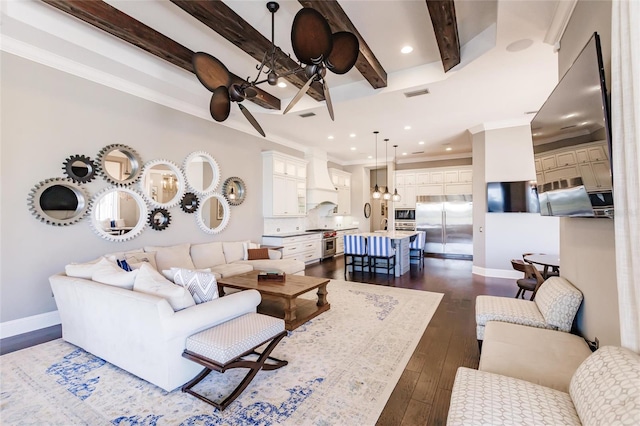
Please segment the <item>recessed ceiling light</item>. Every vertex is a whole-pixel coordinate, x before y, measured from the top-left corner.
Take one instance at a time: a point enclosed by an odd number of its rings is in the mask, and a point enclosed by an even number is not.
[[[413,47],[408,45],[403,47],[402,46],[401,53],[406,54],[411,53],[413,51]]]
[[[402,155],[405,156],[407,155],[407,152],[403,152]]]
[[[449,151],[453,150],[452,149],[452,147],[448,147],[444,150]]]
[[[327,137],[329,138],[327,139],[333,140],[334,138],[335,137],[331,135]]]
[[[418,143],[419,145],[423,145],[426,143],[423,141],[419,141]]]
[[[370,155],[366,158],[371,159],[374,157],[371,155]]]
[[[404,127],[405,130],[410,130],[411,128],[411,126],[409,125],[407,125],[405,126]]]
[[[351,147],[350,149],[351,151],[355,151],[356,149],[356,147]]]
[[[356,137],[356,134],[355,133],[351,133],[349,136],[352,138]]]
[[[509,44],[506,48],[507,51],[512,52],[516,52],[524,50],[531,46],[533,44],[533,40],[529,39],[522,39],[513,42]]]
[[[287,84],[286,83],[281,81],[282,82],[280,82],[276,85],[281,88],[283,88],[287,87]]]

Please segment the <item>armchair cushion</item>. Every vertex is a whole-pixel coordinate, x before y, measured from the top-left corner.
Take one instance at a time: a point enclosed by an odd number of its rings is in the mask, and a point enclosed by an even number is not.
[[[476,308],[477,338],[481,341],[484,337],[484,329],[488,321],[500,321],[524,325],[541,328],[553,329],[554,327],[546,323],[535,302],[527,300],[481,295],[476,298]]]
[[[540,312],[547,323],[562,331],[570,332],[574,318],[578,310],[583,298],[582,293],[565,279],[561,277],[551,277],[544,282],[540,287],[536,295],[535,302]]]

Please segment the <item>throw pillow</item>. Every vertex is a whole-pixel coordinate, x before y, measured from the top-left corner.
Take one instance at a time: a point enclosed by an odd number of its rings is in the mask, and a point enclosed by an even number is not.
[[[91,279],[94,281],[105,284],[119,287],[131,290],[134,285],[134,281],[137,275],[137,271],[128,272],[121,268],[119,266],[103,257],[97,264]]]
[[[98,262],[104,257],[101,257],[86,263],[71,263],[65,266],[65,274],[70,277],[80,278],[87,279],[92,279],[92,276],[96,269]]]
[[[248,242],[247,240],[247,242],[243,242],[243,249],[244,253],[243,260],[250,260],[248,256],[248,250],[251,249],[255,249],[260,247],[260,244]]]
[[[174,280],[175,270],[180,269],[185,269],[192,270],[197,272],[210,273],[212,269],[208,268],[196,269],[181,268],[171,267],[173,268],[162,270],[161,272],[164,277],[170,281],[174,282]]]
[[[171,268],[174,273],[174,280],[175,284],[184,286],[192,296],[196,304],[207,302],[215,299],[219,296],[218,291],[217,282],[214,274],[179,268]]]
[[[174,310],[178,311],[195,305],[194,299],[186,289],[180,286],[174,284],[165,278],[149,264],[143,263],[137,271],[138,273],[133,286],[133,290],[136,291],[161,297],[166,299]]]
[[[155,257],[155,252],[143,253],[125,253],[125,259],[128,263],[133,269],[139,269],[143,263],[147,263],[157,270],[157,267]]]
[[[195,266],[192,261],[190,254],[190,244],[188,243],[167,247],[161,247],[147,246],[144,248],[145,252],[155,252],[156,269],[159,270],[169,269],[172,267],[179,267],[189,269],[195,269]]]
[[[256,248],[254,249],[248,249],[248,258],[247,260],[269,259],[269,255],[268,248]]]

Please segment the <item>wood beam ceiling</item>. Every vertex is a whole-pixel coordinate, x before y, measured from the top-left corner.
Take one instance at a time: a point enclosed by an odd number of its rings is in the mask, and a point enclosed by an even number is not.
[[[85,22],[138,47],[160,58],[193,73],[194,72],[191,61],[194,52],[106,3],[102,1],[94,0],[69,1],[61,0],[41,0],[44,2]],[[278,110],[280,109],[280,99],[256,87],[258,95],[248,100],[264,108]],[[245,80],[232,73],[232,83],[242,84]]]
[[[310,7],[315,9],[323,15],[327,20],[331,28],[332,32],[343,31],[348,31],[354,34],[359,40],[359,54],[355,66],[374,89],[381,88],[387,86],[387,74],[386,72],[354,25],[336,0],[325,0],[321,1],[313,0],[299,0],[299,3],[305,7]]]
[[[213,30],[261,63],[265,53],[270,51],[272,47],[271,41],[266,38],[246,21],[220,0],[170,0],[183,10]],[[277,54],[276,73],[282,73],[294,69],[298,66],[297,62],[279,50]],[[319,102],[324,100],[322,85],[318,82],[314,82],[306,93]],[[298,88],[302,88],[307,80],[303,72],[284,77]]]
[[[426,0],[426,4],[430,15],[443,64],[444,70],[446,72],[456,65],[460,63],[460,46],[457,27],[455,8],[453,0]]]

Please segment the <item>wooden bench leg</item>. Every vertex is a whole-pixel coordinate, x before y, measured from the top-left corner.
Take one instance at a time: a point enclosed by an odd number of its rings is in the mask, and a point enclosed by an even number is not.
[[[206,368],[190,381],[182,386],[182,391],[190,394],[222,411],[236,399],[245,389],[261,369],[267,371],[278,369],[288,364],[287,360],[282,360],[269,356],[283,337],[288,334],[285,330],[274,337],[262,353],[257,353],[254,349],[223,365],[200,355],[186,350],[182,353],[184,357],[206,367]],[[214,401],[194,391],[192,388],[208,376],[211,371],[213,370],[223,373],[227,370],[235,368],[250,368],[247,374],[233,391],[224,399],[220,402]],[[244,359],[244,357],[252,354],[259,355],[258,359],[254,361]],[[267,360],[274,361],[267,364]],[[262,346],[265,342],[255,347]]]

